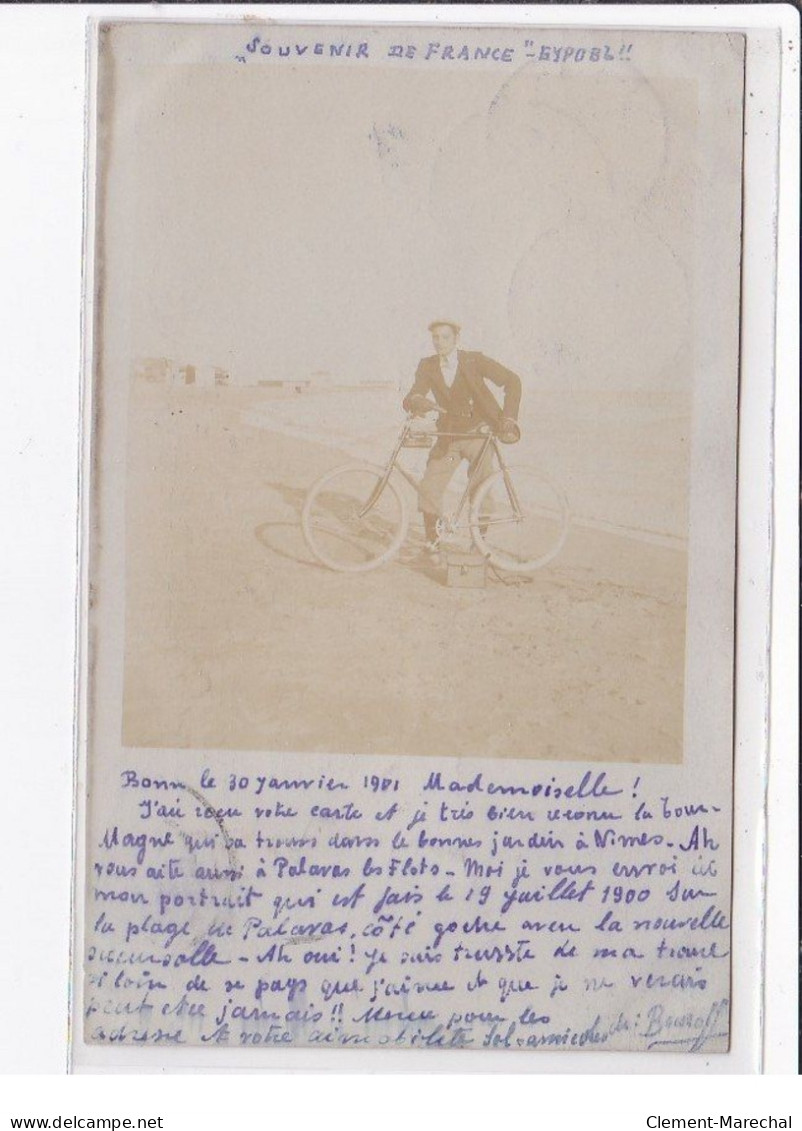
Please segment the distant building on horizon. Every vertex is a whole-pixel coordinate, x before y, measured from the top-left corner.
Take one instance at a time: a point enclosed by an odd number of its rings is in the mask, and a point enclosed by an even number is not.
[[[256,382],[259,387],[276,389],[293,390],[299,393],[309,391],[312,387],[312,381],[308,378],[300,379],[260,379]]]
[[[332,388],[334,384],[331,373],[327,371],[317,370],[308,376],[291,378],[262,378],[257,381],[258,387],[291,390],[300,393],[318,389]]]
[[[199,366],[193,363],[177,363],[172,359],[164,357],[146,357],[137,359],[134,365],[133,374],[135,380],[151,384],[159,384],[174,387],[225,387],[230,385],[230,373],[225,367],[208,365]]]
[[[178,361],[165,357],[144,357],[136,359],[133,370],[133,379],[150,384],[159,384],[173,387],[216,388],[236,386],[282,389],[303,393],[319,389],[396,389],[400,387],[399,381],[391,378],[357,377],[321,369],[316,370],[305,376],[272,378],[239,377],[232,382],[230,370],[218,365],[199,365],[192,362]]]
[[[376,378],[378,379],[363,379],[356,383],[355,387],[377,389],[385,389],[390,388],[395,389],[399,387],[399,383],[397,380]]]
[[[171,381],[174,367],[173,362],[165,357],[145,357],[136,360],[134,367],[134,379],[153,384],[165,384]]]

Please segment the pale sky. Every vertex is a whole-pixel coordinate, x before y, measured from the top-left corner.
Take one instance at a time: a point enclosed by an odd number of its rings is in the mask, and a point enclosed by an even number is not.
[[[694,220],[692,146],[695,121],[695,88],[686,80],[647,82],[635,73],[566,76],[526,67],[514,72],[267,67],[188,65],[123,70],[119,81],[137,85],[136,112],[119,127],[116,144],[126,149],[132,248],[132,344],[135,354],[228,367],[234,381],[303,376],[320,369],[347,378],[408,379],[419,357],[432,351],[425,326],[433,317],[453,317],[463,322],[463,345],[494,355],[530,380],[579,388],[606,385],[642,389],[689,387],[690,375],[691,245]]]

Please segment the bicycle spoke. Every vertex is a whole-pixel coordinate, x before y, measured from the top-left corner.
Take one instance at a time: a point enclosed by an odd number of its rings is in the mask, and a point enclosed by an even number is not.
[[[331,472],[311,490],[304,507],[302,522],[308,545],[319,560],[334,569],[347,571],[373,568],[393,554],[400,546],[406,525],[406,513],[401,498],[393,485],[386,482],[382,474],[370,468],[356,466]]]
[[[562,494],[538,473],[525,469],[509,469],[492,477],[478,490],[472,511],[471,523],[473,535],[478,547],[500,568],[521,572],[537,568],[552,560],[564,543],[568,521],[567,505]]]

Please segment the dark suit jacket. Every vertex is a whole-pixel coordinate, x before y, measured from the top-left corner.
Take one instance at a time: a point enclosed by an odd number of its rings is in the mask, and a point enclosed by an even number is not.
[[[521,396],[521,382],[518,376],[495,361],[478,352],[459,350],[456,375],[450,390],[443,378],[438,355],[423,358],[419,363],[413,385],[403,402],[403,406],[408,412],[410,399],[415,395],[433,396],[438,405],[457,416],[477,418],[495,427],[503,416],[517,420]],[[487,384],[488,381],[504,389],[504,401],[502,409]],[[472,412],[463,410],[472,403]]]

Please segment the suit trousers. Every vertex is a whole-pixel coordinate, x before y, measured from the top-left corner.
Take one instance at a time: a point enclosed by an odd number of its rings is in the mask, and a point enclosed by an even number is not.
[[[418,508],[422,513],[437,516],[442,514],[443,500],[445,492],[460,463],[464,460],[469,462],[468,474],[473,480],[470,495],[472,499],[480,484],[492,470],[492,449],[489,445],[482,456],[484,440],[471,438],[462,439],[456,438],[444,445],[439,441],[432,450],[418,490]]]

